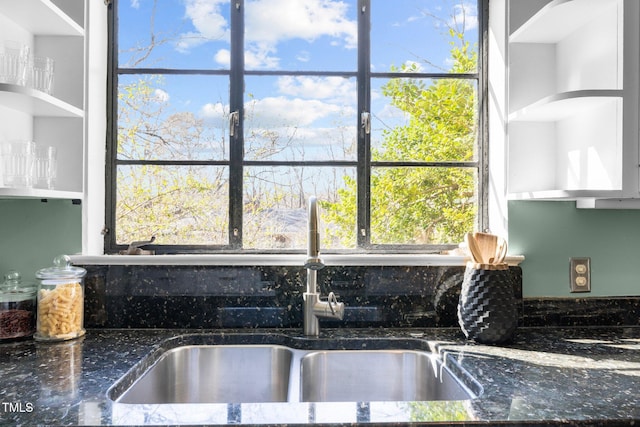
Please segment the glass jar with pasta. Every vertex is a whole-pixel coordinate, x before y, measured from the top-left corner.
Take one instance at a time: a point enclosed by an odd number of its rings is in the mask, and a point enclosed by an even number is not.
[[[54,258],[53,266],[39,270],[36,274],[39,284],[37,299],[37,314],[35,339],[41,341],[57,341],[78,338],[86,333],[83,325],[84,309],[84,278],[86,270],[79,267],[72,266],[70,258],[64,254]]]

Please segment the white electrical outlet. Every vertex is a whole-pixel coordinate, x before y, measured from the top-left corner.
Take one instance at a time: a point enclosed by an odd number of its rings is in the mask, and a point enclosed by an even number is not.
[[[574,293],[579,292],[591,292],[591,279],[590,275],[591,271],[590,264],[590,257],[584,257],[580,258],[570,258],[570,292]]]

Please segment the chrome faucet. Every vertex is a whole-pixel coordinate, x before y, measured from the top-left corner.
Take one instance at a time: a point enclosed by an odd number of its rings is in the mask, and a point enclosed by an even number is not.
[[[325,266],[320,256],[320,237],[318,229],[318,213],[316,197],[311,196],[309,200],[308,227],[308,244],[307,259],[304,266],[307,270],[307,291],[303,294],[304,306],[304,335],[319,336],[319,318],[331,318],[342,319],[344,315],[344,303],[338,302],[337,298],[333,292],[329,293],[326,301],[320,300],[320,294],[317,290],[317,271],[321,269]]]

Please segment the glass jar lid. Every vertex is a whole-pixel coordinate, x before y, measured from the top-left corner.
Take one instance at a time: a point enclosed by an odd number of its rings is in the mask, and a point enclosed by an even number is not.
[[[4,277],[4,282],[0,283],[0,302],[10,302],[21,301],[35,298],[37,290],[36,286],[33,284],[23,283],[19,272],[11,270]]]
[[[60,255],[53,259],[53,266],[41,269],[36,272],[36,277],[39,279],[80,279],[85,276],[87,272],[84,268],[76,267],[71,264],[71,258],[66,255]]]

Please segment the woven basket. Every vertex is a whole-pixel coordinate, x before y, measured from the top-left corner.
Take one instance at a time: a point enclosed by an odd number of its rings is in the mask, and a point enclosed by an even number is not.
[[[495,344],[505,342],[512,338],[517,326],[517,308],[510,274],[506,265],[490,265],[469,263],[466,267],[458,307],[458,319],[460,327],[467,338],[486,344]]]

